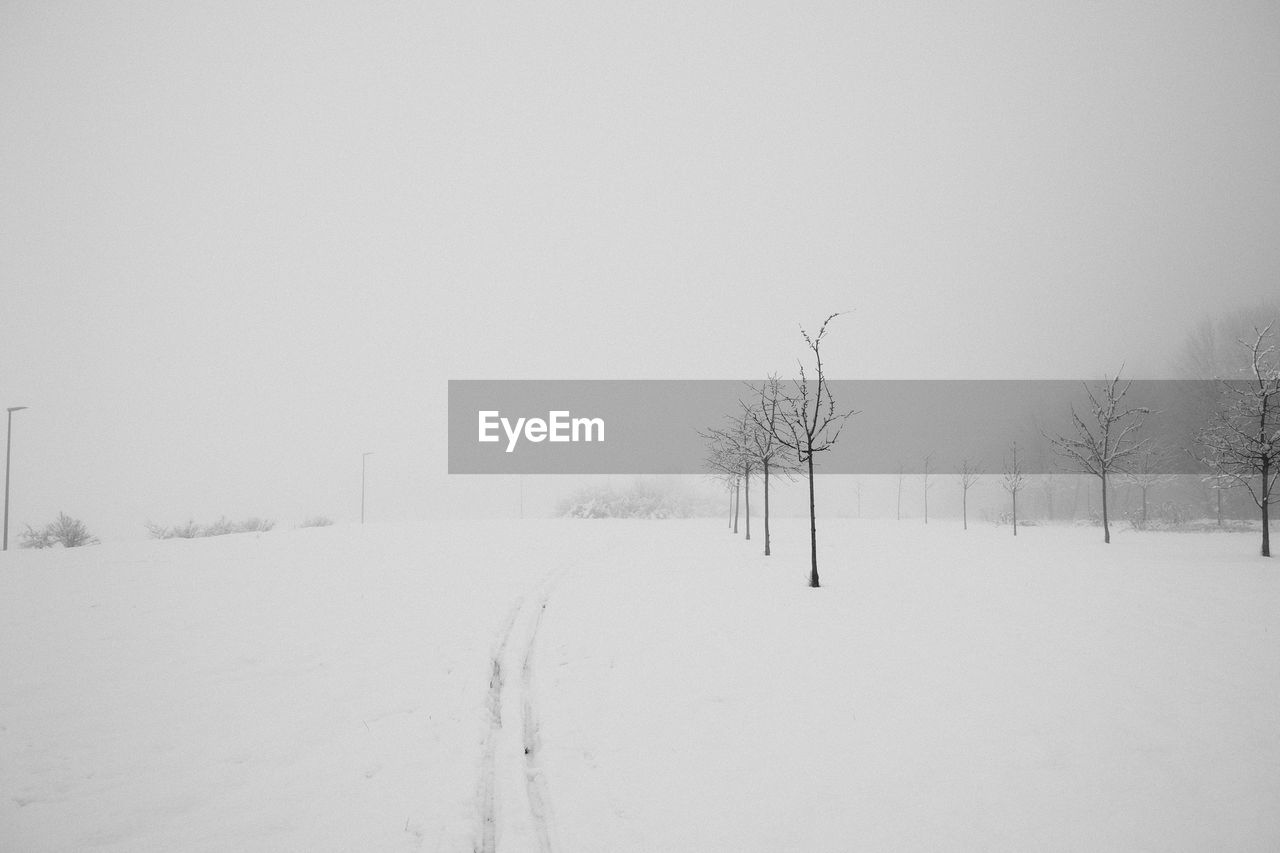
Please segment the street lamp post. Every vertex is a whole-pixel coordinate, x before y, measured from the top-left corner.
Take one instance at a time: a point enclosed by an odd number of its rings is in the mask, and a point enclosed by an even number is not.
[[[7,413],[5,484],[3,530],[3,550],[7,551],[8,538],[10,467],[11,436],[12,430],[12,416],[14,412],[26,409],[26,406],[8,407]]]
[[[372,455],[372,452],[366,452],[362,454],[362,479],[361,502],[361,524],[365,524],[366,469],[367,467],[367,456]]]

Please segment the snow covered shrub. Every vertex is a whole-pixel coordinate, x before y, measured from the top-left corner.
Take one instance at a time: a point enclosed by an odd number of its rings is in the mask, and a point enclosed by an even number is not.
[[[201,529],[198,535],[206,537],[225,535],[237,532],[237,525],[224,516]]]
[[[195,538],[201,535],[201,528],[193,520],[189,520],[186,524],[169,527],[149,521],[144,524],[151,538],[160,539],[182,538],[186,539]]]
[[[304,519],[299,526],[302,528],[332,526],[334,520],[322,515],[316,515],[310,516]]]
[[[58,519],[46,525],[43,529],[37,530],[28,525],[26,529],[20,536],[20,546],[26,548],[47,548],[57,546],[69,548],[100,543],[98,539],[89,532],[83,522],[60,513]]]
[[[189,520],[185,525],[168,527],[150,522],[145,523],[150,537],[158,539],[182,538],[186,539],[217,536],[235,533],[252,532],[265,532],[274,528],[274,521],[254,517],[235,523],[224,516],[214,522],[203,526]]]
[[[185,525],[177,526],[170,529],[168,538],[195,538],[202,535],[200,526],[196,524],[193,520],[189,520]]]
[[[19,536],[19,547],[26,548],[40,549],[52,547],[54,544],[47,528],[35,529],[28,524],[26,528]]]

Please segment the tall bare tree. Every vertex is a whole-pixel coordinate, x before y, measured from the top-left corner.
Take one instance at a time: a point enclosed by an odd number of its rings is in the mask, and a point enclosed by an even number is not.
[[[1198,438],[1203,449],[1202,460],[1219,480],[1246,490],[1260,510],[1262,530],[1261,556],[1270,557],[1269,507],[1280,500],[1276,493],[1277,478],[1280,474],[1280,355],[1271,340],[1274,322],[1261,329],[1255,329],[1254,338],[1240,342],[1249,352],[1248,376],[1242,380],[1223,382],[1224,403]]]
[[[759,467],[763,476],[764,496],[764,527],[765,533],[764,556],[771,556],[770,507],[770,485],[772,476],[779,475],[789,478],[796,470],[795,456],[788,447],[779,442],[775,435],[776,431],[782,424],[782,384],[777,374],[770,376],[761,386],[752,389],[756,392],[754,403],[741,402],[746,416],[743,425],[748,437],[747,450]]]
[[[1012,496],[1012,519],[1013,535],[1017,536],[1017,498],[1018,492],[1022,490],[1026,482],[1027,476],[1023,466],[1018,457],[1017,445],[1015,441],[1011,445],[1011,458],[1006,458],[1003,474],[1003,485],[1006,491]]]
[[[1150,410],[1144,407],[1123,408],[1123,400],[1132,383],[1121,384],[1118,375],[1102,383],[1096,391],[1085,385],[1090,405],[1090,421],[1085,421],[1072,406],[1071,413],[1075,434],[1048,437],[1053,446],[1078,472],[1098,477],[1101,483],[1104,542],[1110,543],[1110,536],[1107,495],[1108,478],[1113,472],[1125,470],[1127,459],[1140,451],[1146,442],[1138,437],[1145,416]]]
[[[962,465],[959,473],[962,490],[962,513],[963,529],[967,530],[967,493],[980,477],[984,474],[981,464],[972,462],[966,458],[962,461]]]
[[[745,414],[732,420],[731,424],[725,431],[732,458],[738,469],[743,492],[745,519],[745,540],[750,541],[751,537],[750,506],[750,481],[755,472],[756,460],[754,454],[754,433],[756,428],[752,419]]]
[[[763,427],[768,428],[776,441],[796,454],[797,463],[806,469],[809,486],[809,502],[811,557],[810,588],[820,587],[817,556],[816,525],[816,504],[814,478],[814,458],[816,454],[830,450],[838,440],[841,428],[854,411],[839,412],[828,386],[821,351],[821,346],[829,324],[839,314],[831,314],[823,322],[817,334],[812,336],[802,327],[800,332],[814,360],[813,370],[807,370],[802,360],[799,364],[799,379],[792,382],[790,388],[780,390],[778,396],[777,420],[769,427],[763,407],[756,411],[756,421]]]

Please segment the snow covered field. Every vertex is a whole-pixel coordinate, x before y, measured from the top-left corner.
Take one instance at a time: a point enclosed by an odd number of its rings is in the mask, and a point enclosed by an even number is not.
[[[329,528],[0,555],[0,850],[426,851],[1278,850],[1280,839],[1280,562],[1258,559],[1253,535],[1119,532],[1108,548],[1095,528],[960,528],[955,522],[821,522],[823,589],[806,589],[806,521],[775,522],[775,557],[727,532],[723,520],[658,522],[513,521]]]

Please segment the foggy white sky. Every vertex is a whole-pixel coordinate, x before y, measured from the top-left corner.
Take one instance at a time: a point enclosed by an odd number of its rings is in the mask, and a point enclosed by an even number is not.
[[[266,514],[289,524],[312,512],[347,520],[358,516],[360,452],[370,450],[370,517],[475,510],[489,485],[445,478],[444,411],[447,378],[747,378],[790,369],[800,348],[795,325],[853,308],[832,330],[827,363],[839,378],[1092,378],[1125,362],[1131,375],[1160,376],[1189,324],[1216,309],[1274,294],[1280,277],[1280,8],[1272,3],[925,3],[407,4],[124,4],[6,2],[0,12],[0,407],[30,405],[15,417],[11,534],[66,510],[106,537],[141,535],[141,523]]]

